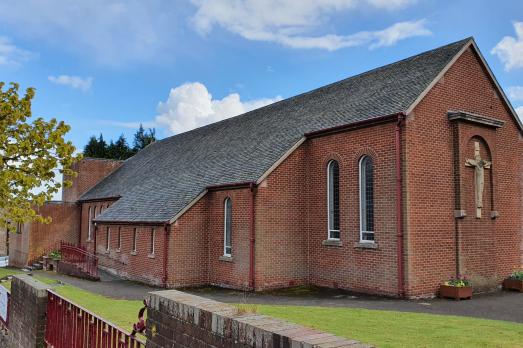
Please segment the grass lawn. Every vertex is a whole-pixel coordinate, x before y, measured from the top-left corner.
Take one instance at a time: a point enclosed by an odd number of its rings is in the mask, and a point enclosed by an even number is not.
[[[136,300],[127,300],[113,299],[86,291],[70,285],[66,285],[62,286],[57,286],[54,290],[60,295],[68,299],[84,308],[105,319],[125,330],[129,332],[132,330],[132,325],[137,321],[139,309],[143,307],[142,301]]]
[[[282,306],[260,305],[257,313],[269,315],[302,325],[333,333],[339,336],[355,339],[381,348],[386,347],[523,347],[523,324],[465,317],[372,310],[348,308],[334,308],[295,306]]]

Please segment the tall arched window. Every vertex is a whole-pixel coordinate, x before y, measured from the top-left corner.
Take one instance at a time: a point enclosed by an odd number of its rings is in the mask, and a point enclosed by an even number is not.
[[[107,227],[106,230],[106,250],[107,252],[110,251],[110,246],[111,232],[110,227]]]
[[[328,163],[327,170],[327,192],[328,214],[328,239],[340,239],[340,209],[339,204],[340,200],[339,189],[339,166],[337,161],[332,160]]]
[[[373,193],[374,189],[373,176],[373,162],[371,157],[367,156],[363,156],[360,160],[359,167],[359,178],[360,200],[360,242],[374,242],[374,197]]]
[[[92,210],[91,206],[89,206],[88,211],[88,233],[87,240],[90,241],[92,236]]]
[[[232,256],[232,203],[230,198],[226,198],[224,202],[224,256]]]

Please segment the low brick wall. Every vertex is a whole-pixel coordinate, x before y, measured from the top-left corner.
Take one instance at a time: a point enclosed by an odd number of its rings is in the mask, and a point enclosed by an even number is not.
[[[57,271],[58,273],[67,275],[79,278],[91,280],[96,281],[100,279],[92,276],[88,273],[82,270],[77,266],[75,264],[63,261],[59,261],[57,264]]]
[[[197,347],[258,348],[273,348],[352,347],[370,347],[354,340],[349,340],[326,333],[263,315],[253,314],[238,314],[238,310],[233,306],[174,290],[150,292],[146,335],[147,339],[147,348],[174,347]]]
[[[47,301],[47,289],[52,288],[52,286],[41,282],[28,275],[17,275],[13,277],[12,284],[9,311],[9,322],[8,326],[9,332],[9,347],[16,348],[41,347],[45,347],[44,338],[45,333]]]

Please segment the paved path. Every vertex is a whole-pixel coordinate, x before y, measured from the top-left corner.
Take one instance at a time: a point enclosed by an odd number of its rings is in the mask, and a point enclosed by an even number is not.
[[[146,285],[139,283],[121,279],[113,276],[105,272],[100,272],[101,281],[92,281],[68,276],[52,272],[42,271],[33,271],[32,273],[36,275],[40,275],[48,278],[55,279],[67,284],[72,285],[85,290],[105,296],[117,299],[138,300],[142,300],[146,297],[147,293],[152,291],[163,290],[163,289]]]
[[[253,294],[240,291],[214,288],[184,290],[190,293],[228,303],[249,303],[279,305],[287,305],[360,308],[436,314],[457,315],[518,322],[523,323],[523,293],[501,291],[490,294],[477,295],[471,300],[457,301],[437,299],[423,300],[402,300],[371,296],[353,294],[335,290],[326,290],[318,291],[305,289],[301,290],[285,290],[274,292]],[[101,271],[101,282],[95,282],[57,274],[52,272],[37,271],[33,273],[50,278],[99,294],[117,299],[141,300],[146,297],[148,292],[162,289],[120,279]]]
[[[218,301],[230,303],[247,303],[309,306],[346,307],[411,312],[465,316],[511,321],[523,323],[523,293],[501,291],[490,294],[475,295],[472,300],[457,301],[440,299],[420,300],[402,300],[352,294],[333,290],[325,293],[315,293],[302,295],[260,294],[254,294],[222,289],[206,288],[187,291],[200,296],[208,297]]]

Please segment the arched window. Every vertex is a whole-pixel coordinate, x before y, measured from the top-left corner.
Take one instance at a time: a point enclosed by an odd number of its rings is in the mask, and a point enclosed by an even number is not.
[[[360,160],[359,167],[359,178],[360,200],[360,242],[374,242],[374,197],[373,193],[374,189],[373,176],[373,161],[371,157],[367,156],[363,156]]]
[[[121,249],[121,241],[122,243],[121,236],[121,227],[118,227],[118,244],[117,251],[120,251]]]
[[[226,198],[224,202],[224,256],[232,256],[232,203],[230,198]]]
[[[134,228],[133,230],[132,247],[132,253],[137,253],[137,235],[138,231],[137,228]]]
[[[88,211],[88,233],[87,240],[90,241],[92,236],[92,210],[91,206],[89,206]]]
[[[109,252],[110,250],[110,246],[111,232],[110,227],[107,227],[106,232],[106,251]]]
[[[337,161],[332,160],[328,163],[327,170],[327,188],[328,222],[328,239],[340,239],[340,209],[339,204],[340,200],[339,189],[339,166]]]
[[[151,229],[150,240],[150,246],[149,253],[150,255],[154,255],[155,253],[155,239],[156,229],[154,228]]]

